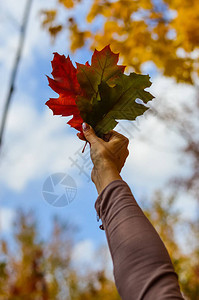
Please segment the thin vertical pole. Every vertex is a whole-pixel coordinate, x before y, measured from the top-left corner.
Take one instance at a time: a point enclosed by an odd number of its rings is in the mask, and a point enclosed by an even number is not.
[[[22,24],[20,30],[20,35],[18,47],[16,53],[15,61],[14,62],[10,80],[9,88],[3,112],[1,125],[0,132],[0,151],[2,148],[3,140],[8,113],[12,97],[15,87],[15,83],[18,69],[21,58],[22,51],[23,51],[25,36],[26,31],[29,17],[33,0],[27,0],[24,12]]]

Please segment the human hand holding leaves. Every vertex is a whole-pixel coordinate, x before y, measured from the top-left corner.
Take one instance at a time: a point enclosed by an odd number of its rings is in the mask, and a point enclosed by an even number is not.
[[[59,98],[55,99],[51,99],[45,103],[52,110],[55,115],[69,116],[73,115],[72,119],[67,122],[71,127],[73,127],[82,133],[81,123],[85,122],[92,126],[98,136],[102,137],[116,126],[118,122],[116,120],[124,119],[129,120],[135,120],[137,116],[141,115],[149,108],[142,104],[134,101],[140,98],[145,104],[154,97],[144,89],[151,86],[149,75],[142,75],[134,73],[127,75],[123,74],[125,67],[117,65],[119,54],[114,54],[111,50],[109,45],[100,51],[95,50],[91,61],[91,65],[87,62],[85,65],[77,63],[77,68],[74,67],[69,57],[62,56],[57,53],[54,54],[54,58],[52,62],[52,75],[54,79],[48,77],[49,85],[53,90],[59,94]]]

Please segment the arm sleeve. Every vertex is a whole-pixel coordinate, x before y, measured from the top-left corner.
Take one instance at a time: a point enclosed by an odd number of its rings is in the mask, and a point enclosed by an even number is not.
[[[107,239],[113,262],[115,283],[122,300],[164,300],[183,299],[179,288],[178,279],[167,251],[157,232],[141,210],[134,198],[128,185],[122,180],[115,180],[108,185],[101,193],[96,200],[95,207],[98,215],[101,219],[105,230]]]

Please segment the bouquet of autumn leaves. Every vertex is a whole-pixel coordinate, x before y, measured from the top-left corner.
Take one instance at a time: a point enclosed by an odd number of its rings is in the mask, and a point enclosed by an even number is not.
[[[125,66],[118,65],[119,54],[112,53],[109,45],[100,51],[95,50],[91,62],[91,66],[87,61],[85,65],[76,63],[77,68],[74,67],[69,57],[55,53],[52,63],[52,75],[54,79],[48,77],[49,85],[55,92],[59,94],[59,98],[52,98],[45,103],[53,112],[55,115],[70,116],[74,116],[66,123],[78,130],[83,136],[82,129],[82,123],[85,122],[92,126],[98,136],[103,138],[103,136],[115,127],[120,119],[131,120],[135,120],[137,116],[141,115],[149,108],[143,105],[154,98],[149,92],[144,89],[151,86],[150,76],[133,73],[126,75],[124,73]],[[141,99],[143,104],[135,102],[136,99]]]

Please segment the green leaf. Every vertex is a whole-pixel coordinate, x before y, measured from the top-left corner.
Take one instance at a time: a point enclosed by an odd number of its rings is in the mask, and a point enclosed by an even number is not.
[[[144,105],[136,103],[135,100],[138,99],[142,100],[145,104],[154,98],[150,93],[144,90],[145,88],[150,87],[151,83],[148,75],[139,75],[135,73],[132,73],[128,76],[123,74],[118,78],[116,82],[116,86],[112,88],[107,83],[103,81],[99,86],[99,92],[101,101],[99,101],[95,98],[93,101],[92,106],[86,105],[86,102],[82,101],[84,103],[84,107],[79,107],[81,114],[81,110],[84,110],[84,118],[94,129],[98,136],[103,136],[103,134],[107,133],[111,130],[119,123],[115,120],[123,119],[130,120],[135,120],[137,116],[142,115],[149,108]]]
[[[88,63],[85,65],[77,63],[77,79],[80,84],[81,88],[85,90],[86,94],[92,99],[95,98],[100,101],[98,90],[98,86],[102,83],[102,81],[106,82],[109,86],[114,86],[115,82],[119,76],[123,74],[125,67],[117,65],[119,54],[114,54],[111,50],[109,45],[100,51],[95,50],[94,54],[93,54],[91,62],[91,67]]]

